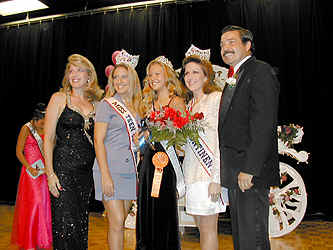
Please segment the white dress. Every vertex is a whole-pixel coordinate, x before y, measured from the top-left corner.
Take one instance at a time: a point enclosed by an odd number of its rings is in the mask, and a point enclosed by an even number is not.
[[[200,132],[200,136],[209,148],[213,158],[212,170],[210,176],[206,171],[191,148],[191,147],[188,143],[185,147],[185,155],[183,164],[186,187],[186,213],[194,215],[210,215],[226,211],[226,205],[221,197],[214,203],[208,195],[208,185],[213,182],[220,184],[220,156],[218,134],[218,118],[220,102],[222,93],[217,91],[206,95],[196,104],[192,108],[192,113],[201,112],[204,114],[204,123],[205,125],[204,132]]]

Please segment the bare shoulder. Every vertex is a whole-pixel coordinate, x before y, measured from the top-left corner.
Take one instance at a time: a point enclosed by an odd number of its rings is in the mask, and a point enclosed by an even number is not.
[[[62,92],[55,92],[51,97],[50,102],[57,103],[57,104],[61,104],[65,102],[66,102],[66,94]]]
[[[21,128],[18,138],[18,143],[22,142],[24,146],[24,143],[26,139],[30,133],[30,130],[26,124],[24,124]]]
[[[51,97],[47,107],[47,111],[46,115],[48,116],[52,113],[57,115],[58,118],[58,116],[62,111],[66,105],[66,94],[62,92],[55,92]]]
[[[24,124],[21,128],[21,133],[25,134],[29,134],[30,132],[30,130],[28,126],[26,125],[28,124]]]

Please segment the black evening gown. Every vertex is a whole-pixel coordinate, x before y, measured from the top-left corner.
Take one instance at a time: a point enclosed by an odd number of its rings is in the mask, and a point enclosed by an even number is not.
[[[95,157],[95,152],[92,144],[93,134],[93,118],[88,118],[66,106],[59,118],[56,129],[56,142],[53,154],[53,167],[63,189],[60,193],[59,199],[51,196],[52,223],[53,241],[53,250],[83,250],[88,249],[88,216],[89,202],[93,186],[93,182],[92,169]]]
[[[136,239],[137,243],[136,248],[138,250],[181,250],[178,217],[176,183],[176,176],[173,167],[169,161],[168,165],[163,169],[163,175],[160,190],[159,197],[155,198],[151,197],[151,190],[155,167],[152,163],[152,158],[155,153],[159,151],[165,152],[160,143],[155,143],[155,150],[148,147],[145,151],[142,163],[139,172],[139,185],[137,205]]]

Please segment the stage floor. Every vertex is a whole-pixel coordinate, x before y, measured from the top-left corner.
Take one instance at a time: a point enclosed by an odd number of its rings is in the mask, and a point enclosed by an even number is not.
[[[333,221],[312,220],[305,220],[292,232],[282,237],[271,239],[272,250],[326,250],[333,249]],[[98,213],[90,213],[89,238],[89,250],[106,250],[107,248],[106,236],[107,224],[106,219]],[[0,205],[0,250],[10,250],[15,249],[10,246],[11,229],[14,210],[14,206],[4,205]],[[222,219],[219,224],[219,249],[228,250],[233,250],[232,239],[230,232],[230,221],[227,219]],[[186,228],[182,238],[182,250],[199,250],[200,248],[197,230],[193,228]],[[135,230],[127,229],[125,231],[125,250],[135,250]]]

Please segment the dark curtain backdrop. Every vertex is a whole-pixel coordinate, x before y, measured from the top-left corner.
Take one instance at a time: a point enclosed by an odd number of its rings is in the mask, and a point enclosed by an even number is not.
[[[211,48],[211,60],[213,64],[223,65],[220,54],[220,31],[225,25],[232,24],[244,26],[253,31],[255,37],[256,57],[269,63],[278,70],[281,84],[279,119],[280,124],[296,123],[304,126],[305,133],[302,145],[297,145],[298,150],[303,149],[311,153],[309,164],[296,164],[296,161],[283,158],[300,172],[304,179],[308,193],[308,213],[323,213],[332,216],[333,206],[327,200],[328,195],[327,186],[331,181],[332,172],[329,160],[330,150],[328,144],[330,103],[331,84],[323,72],[330,72],[330,62],[326,62],[333,57],[330,47],[332,40],[332,31],[329,27],[330,23],[330,13],[325,1],[305,0],[212,0],[187,4],[171,4],[160,6],[74,17],[0,30],[0,81],[2,85],[2,165],[3,181],[1,181],[0,201],[13,202],[15,199],[20,168],[20,164],[15,155],[16,140],[21,126],[30,119],[34,105],[38,102],[47,102],[52,94],[60,88],[67,58],[70,54],[79,53],[90,59],[95,66],[99,79],[100,86],[104,87],[107,81],[104,72],[105,67],[111,63],[111,56],[114,51],[124,48],[131,54],[140,55],[139,63],[136,69],[141,79],[145,76],[145,68],[149,61],[160,55],[166,55],[173,63],[175,68],[179,68],[185,52],[192,43],[203,49]]]

